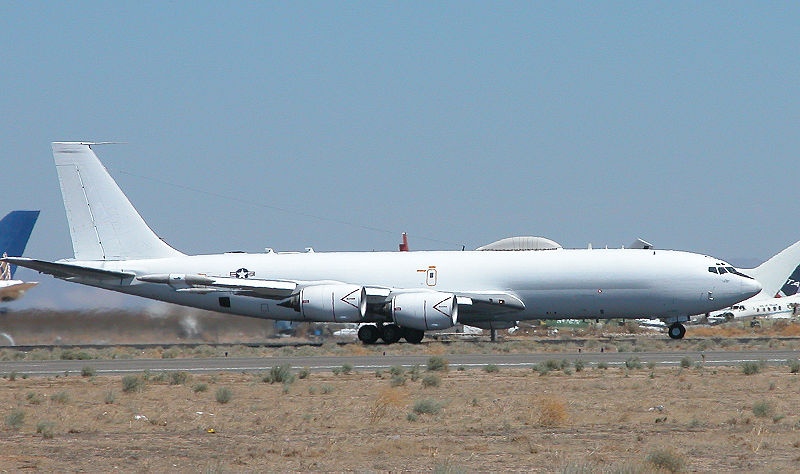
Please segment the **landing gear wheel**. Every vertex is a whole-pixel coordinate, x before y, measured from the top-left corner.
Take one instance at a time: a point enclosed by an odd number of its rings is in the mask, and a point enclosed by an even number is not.
[[[669,337],[673,339],[681,339],[684,337],[686,330],[682,324],[678,323],[673,323],[668,330]]]
[[[388,344],[392,344],[398,342],[402,335],[400,327],[394,324],[389,324],[382,327],[381,339]]]
[[[422,340],[424,336],[424,331],[410,328],[402,328],[403,338],[408,342],[414,344],[419,344]]]
[[[359,328],[358,333],[358,339],[365,344],[372,344],[376,343],[379,337],[379,333],[378,328],[374,325],[364,325]]]

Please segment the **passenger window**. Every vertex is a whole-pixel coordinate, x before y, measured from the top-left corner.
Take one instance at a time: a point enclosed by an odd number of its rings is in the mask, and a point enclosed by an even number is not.
[[[724,268],[726,267],[719,267],[718,270],[719,270],[719,274],[723,274],[727,273],[726,269]]]
[[[716,267],[710,267],[709,266],[708,271],[712,273],[717,273],[717,271]]]

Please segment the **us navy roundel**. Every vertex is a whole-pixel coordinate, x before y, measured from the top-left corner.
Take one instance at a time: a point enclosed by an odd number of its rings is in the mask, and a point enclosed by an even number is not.
[[[245,279],[250,277],[255,276],[255,272],[249,271],[245,268],[240,268],[234,272],[230,272],[230,276],[232,277],[239,278],[243,278]]]

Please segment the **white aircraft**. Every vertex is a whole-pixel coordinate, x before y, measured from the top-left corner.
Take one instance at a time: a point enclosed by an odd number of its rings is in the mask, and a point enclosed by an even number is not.
[[[513,327],[517,320],[574,318],[579,319],[633,318],[646,313],[669,322],[671,338],[683,338],[688,315],[718,310],[757,294],[762,289],[759,281],[739,273],[725,277],[707,270],[720,260],[688,252],[646,249],[505,251],[330,252],[280,253],[232,253],[188,256],[172,248],[154,234],[98,160],[90,143],[58,142],[52,145],[76,258],[54,262],[24,258],[7,258],[3,260],[72,282],[197,308],[268,319],[326,322],[370,322],[360,327],[357,335],[363,343],[396,342],[401,338],[413,343],[421,342],[425,331],[450,328],[458,322],[479,327]]]
[[[790,318],[795,315],[797,306],[800,302],[800,294],[797,290],[800,286],[800,240],[755,268],[742,271],[756,277],[763,286],[762,291],[753,297],[724,309],[707,314],[708,323],[714,324],[737,319],[770,318]],[[725,271],[730,272],[730,268],[720,266],[716,269],[721,273]]]
[[[23,254],[33,228],[38,217],[40,211],[13,211],[0,220],[0,250],[4,258],[8,255],[18,256]],[[15,300],[23,296],[27,290],[37,285],[37,282],[27,282],[13,279],[16,270],[16,266],[0,260],[0,301],[7,302]]]

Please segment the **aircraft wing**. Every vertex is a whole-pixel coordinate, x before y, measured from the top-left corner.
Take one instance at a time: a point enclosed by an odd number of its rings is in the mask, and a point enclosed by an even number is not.
[[[4,285],[0,285],[0,301],[6,302],[15,300],[23,296],[26,291],[34,286],[38,285],[38,282],[24,282],[16,280],[6,280]]]
[[[265,280],[253,278],[220,277],[202,274],[155,274],[138,276],[137,280],[150,283],[168,284],[178,291],[205,293],[216,291],[232,291],[239,295],[271,299],[282,299],[298,294],[302,288],[317,285],[342,284],[336,281]],[[523,310],[525,306],[521,300],[512,294],[503,292],[455,291],[460,313],[466,319],[471,320],[476,315],[484,317]],[[369,303],[377,305],[390,302],[394,295],[410,290],[366,285],[364,289]]]
[[[320,281],[263,280],[252,278],[240,278],[182,274],[160,274],[137,276],[130,272],[106,270],[59,262],[51,262],[21,257],[7,257],[0,260],[67,280],[89,280],[102,281],[135,279],[143,282],[168,284],[180,291],[202,292],[223,291],[233,291],[241,295],[272,299],[282,299],[297,293],[299,289],[308,286],[339,282]],[[464,320],[480,319],[506,313],[524,310],[526,305],[514,294],[503,292],[454,291],[459,307],[459,313]],[[384,303],[390,301],[393,295],[408,291],[404,289],[370,286],[364,286],[370,303]]]
[[[131,279],[136,275],[132,273],[99,269],[66,263],[52,262],[21,257],[5,257],[0,260],[16,265],[54,276],[54,277],[67,280],[76,279],[102,280]]]
[[[220,277],[198,274],[154,274],[140,276],[135,279],[143,282],[168,284],[180,291],[190,290],[194,292],[209,292],[222,290],[235,292],[241,295],[274,299],[284,298],[294,293],[298,286],[298,282],[283,280],[266,280],[251,278]]]

